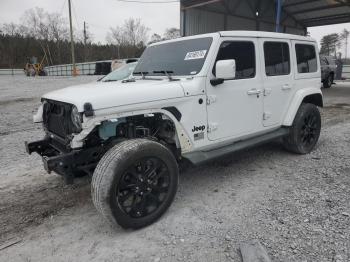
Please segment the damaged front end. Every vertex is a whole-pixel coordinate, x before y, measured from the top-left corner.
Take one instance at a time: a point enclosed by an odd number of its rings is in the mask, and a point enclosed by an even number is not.
[[[42,140],[31,142],[30,143],[26,142],[25,143],[26,150],[28,154],[35,152],[39,154],[42,158],[44,167],[47,172],[50,173],[53,171],[58,174],[64,176],[65,180],[69,184],[73,183],[74,178],[86,174],[91,174],[95,168],[99,160],[108,149],[100,145],[95,147],[80,149],[69,150],[63,147],[64,146],[55,140],[49,137],[47,137]]]
[[[26,150],[28,154],[35,152],[39,154],[42,158],[45,170],[49,173],[53,171],[58,174],[64,176],[67,183],[72,183],[74,178],[74,177],[92,173],[98,162],[107,149],[99,143],[91,143],[82,149],[72,149],[70,145],[73,135],[81,131],[81,124],[82,116],[73,105],[56,101],[48,100],[44,100],[41,109],[43,128],[46,134],[45,138],[41,140],[32,142],[25,142]]]
[[[130,139],[145,138],[157,141],[165,145],[173,151],[174,155],[179,159],[181,155],[181,150],[177,143],[178,143],[175,124],[168,116],[162,113],[148,113],[132,114],[128,116],[118,116],[114,118],[97,119],[90,127],[87,123],[82,123],[87,116],[87,111],[91,116],[92,107],[84,107],[84,113],[85,117],[75,109],[75,106],[67,103],[49,100],[43,100],[42,121],[46,135],[43,140],[25,143],[26,149],[29,154],[36,152],[42,157],[46,171],[49,172],[53,171],[65,177],[68,183],[72,183],[74,178],[83,174],[92,174],[97,164],[104,154],[111,148],[122,141]],[[77,139],[80,143],[75,143]]]

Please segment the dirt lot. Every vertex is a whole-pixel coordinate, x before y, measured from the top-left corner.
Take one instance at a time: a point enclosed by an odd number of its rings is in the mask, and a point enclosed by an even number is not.
[[[266,248],[273,261],[350,261],[350,83],[340,83],[324,92],[326,107],[322,110],[323,128],[318,147],[311,154],[304,156],[295,155],[285,152],[277,142],[235,154],[227,158],[198,167],[189,168],[181,173],[179,190],[174,203],[167,212],[157,223],[138,231],[125,231],[118,227],[113,228],[98,215],[91,202],[89,178],[78,179],[75,185],[65,186],[61,177],[44,173],[40,159],[37,155],[27,156],[23,144],[25,140],[39,139],[42,135],[42,130],[31,122],[33,112],[39,104],[41,94],[68,85],[93,81],[97,77],[61,78],[41,78],[7,77],[1,76],[0,81],[0,240],[0,261],[241,261],[238,249],[240,242],[251,239],[258,239]]]

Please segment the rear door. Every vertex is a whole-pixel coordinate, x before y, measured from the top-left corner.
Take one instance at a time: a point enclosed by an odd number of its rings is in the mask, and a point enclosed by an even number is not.
[[[266,127],[273,126],[277,126],[282,123],[282,119],[287,109],[294,91],[294,82],[293,69],[291,55],[291,41],[283,39],[261,38],[259,41],[260,50],[262,65],[261,63],[264,89],[264,100],[263,125]]]

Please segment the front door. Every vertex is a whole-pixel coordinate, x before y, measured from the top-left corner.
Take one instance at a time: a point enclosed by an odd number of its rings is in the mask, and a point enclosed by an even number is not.
[[[207,90],[208,138],[211,140],[224,140],[237,138],[241,136],[252,134],[259,131],[263,128],[262,122],[263,104],[263,99],[262,86],[259,69],[258,43],[256,38],[225,38],[220,45],[215,62],[213,62],[212,73],[207,82]],[[214,86],[210,84],[210,79],[215,78],[215,64],[219,60],[226,60],[228,59],[235,59],[236,63],[236,77],[233,79],[225,79],[224,83]]]

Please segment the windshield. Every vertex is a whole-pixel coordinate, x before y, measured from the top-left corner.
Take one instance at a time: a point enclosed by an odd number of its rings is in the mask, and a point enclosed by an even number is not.
[[[103,82],[114,81],[123,80],[127,78],[131,75],[135,68],[137,64],[137,62],[133,62],[135,63],[129,63],[113,71],[100,80]]]
[[[174,75],[195,75],[199,73],[204,63],[213,39],[210,37],[205,38],[201,38],[179,41],[151,46],[146,49],[142,55],[134,71],[136,74],[159,75],[163,75],[165,74],[158,71],[166,71]]]

